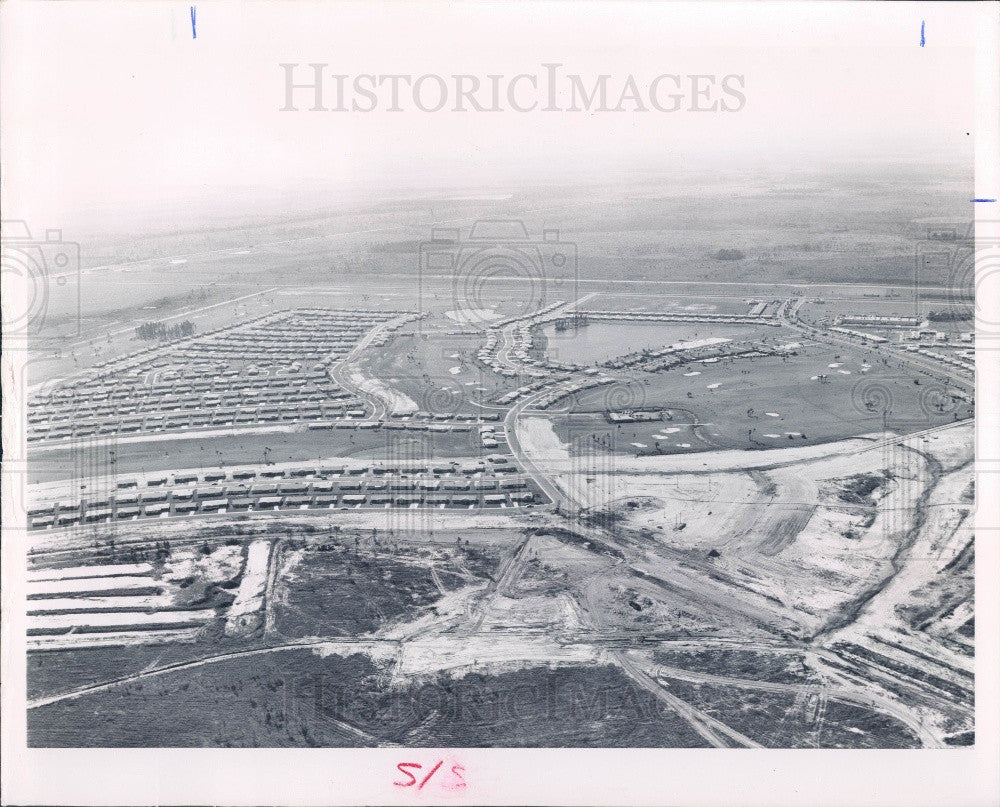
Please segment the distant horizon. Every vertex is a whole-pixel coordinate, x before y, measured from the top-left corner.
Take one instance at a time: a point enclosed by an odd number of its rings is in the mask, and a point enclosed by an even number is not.
[[[924,176],[938,180],[941,174],[953,174],[956,181],[968,180],[970,200],[973,192],[973,154],[963,158],[929,160],[921,157],[857,158],[828,156],[826,160],[787,166],[745,160],[699,165],[678,160],[683,165],[644,169],[638,166],[574,174],[553,169],[554,177],[509,175],[491,181],[473,182],[459,171],[438,176],[435,185],[400,176],[388,177],[380,184],[317,177],[274,185],[206,185],[180,190],[170,197],[122,202],[112,200],[63,210],[47,222],[24,219],[13,206],[5,212],[4,219],[26,220],[30,228],[78,228],[74,235],[67,231],[65,237],[119,236],[129,233],[135,236],[158,235],[204,225],[208,228],[260,224],[282,219],[299,220],[310,216],[350,211],[388,204],[445,201],[484,201],[542,194],[550,198],[562,191],[598,190],[615,193],[650,191],[712,175],[712,181],[699,188],[707,198],[728,192],[719,182],[719,175],[729,174],[743,189],[747,180],[791,182],[798,176],[805,180],[827,175],[875,182],[885,173],[905,172],[908,179]],[[140,232],[129,230],[138,225]]]

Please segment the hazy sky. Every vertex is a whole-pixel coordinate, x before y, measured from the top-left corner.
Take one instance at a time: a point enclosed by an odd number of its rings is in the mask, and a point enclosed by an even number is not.
[[[622,169],[655,171],[704,164],[808,166],[829,158],[966,160],[974,132],[975,39],[995,16],[989,4],[786,4],[466,3],[196,3],[197,38],[192,37],[189,3],[27,3],[14,0],[2,6],[2,101],[4,216],[45,222],[41,228],[73,220],[85,210],[130,212],[175,199],[223,200],[237,189],[250,188],[259,196],[305,197],[318,188],[385,188],[599,179]],[[284,101],[282,62],[327,62],[331,74],[540,74],[543,62],[560,62],[564,73],[610,74],[615,87],[630,73],[647,81],[662,73],[744,75],[746,106],[736,113],[523,113],[388,112],[278,112]]]

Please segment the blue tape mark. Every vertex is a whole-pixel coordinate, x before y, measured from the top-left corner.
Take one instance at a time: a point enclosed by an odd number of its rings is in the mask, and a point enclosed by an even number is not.
[[[993,203],[997,202],[997,199],[993,198],[975,198],[971,200],[974,203]]]
[[[191,23],[192,31],[192,36],[195,40],[197,38],[196,27],[196,7],[191,5],[190,10]]]
[[[920,45],[922,47],[924,47],[926,42],[925,37],[925,21],[922,20],[921,24]]]

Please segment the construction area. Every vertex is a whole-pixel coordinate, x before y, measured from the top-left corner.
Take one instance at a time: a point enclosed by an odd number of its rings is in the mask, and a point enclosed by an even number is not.
[[[105,716],[87,742],[140,745],[171,733],[192,742],[207,731],[218,744],[303,743],[370,745],[449,738],[459,742],[513,742],[518,722],[471,726],[454,721],[445,708],[393,725],[346,712],[302,728],[262,704],[275,680],[248,677],[248,669],[284,657],[302,681],[333,676],[378,702],[377,712],[433,680],[483,698],[528,687],[572,686],[591,699],[611,687],[649,703],[638,722],[621,721],[626,706],[553,728],[556,743],[590,745],[619,735],[623,743],[700,747],[907,747],[964,744],[971,730],[971,386],[967,368],[927,353],[961,357],[968,341],[910,339],[924,324],[899,315],[839,314],[806,298],[734,297],[721,305],[696,290],[660,309],[629,307],[634,296],[600,292],[520,310],[499,300],[457,307],[445,294],[421,311],[297,307],[172,339],[33,386],[27,440],[33,461],[28,484],[30,731],[39,743],[79,743],[89,713]],[[107,710],[123,710],[142,723],[139,685],[156,685],[176,714],[129,728]],[[181,694],[196,690],[213,705],[195,716]],[[294,683],[289,708],[307,708]]]

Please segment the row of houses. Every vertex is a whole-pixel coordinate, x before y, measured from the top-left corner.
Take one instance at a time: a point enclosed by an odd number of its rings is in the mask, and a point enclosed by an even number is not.
[[[786,347],[773,345],[762,342],[720,340],[712,343],[695,346],[676,345],[656,350],[638,352],[606,361],[604,366],[614,369],[637,368],[650,372],[665,371],[693,362],[714,363],[726,358],[732,359],[754,358],[780,354],[787,351]]]
[[[383,489],[347,490],[312,490],[297,492],[259,492],[250,489],[232,492],[220,489],[190,490],[184,496],[175,492],[168,497],[162,494],[147,499],[115,497],[101,502],[58,504],[50,509],[36,509],[29,513],[28,526],[32,530],[70,527],[82,524],[97,524],[148,517],[163,517],[234,512],[257,512],[283,510],[385,508],[458,508],[462,509],[520,507],[544,502],[543,494],[513,480],[502,480],[492,489],[463,490],[411,488],[391,489],[387,483]]]
[[[33,409],[34,422],[51,422],[60,420],[96,417],[106,420],[111,416],[132,417],[137,421],[147,414],[205,410],[209,413],[230,408],[278,408],[286,404],[313,404],[318,407],[342,409],[359,401],[353,394],[332,385],[329,389],[282,387],[258,392],[242,391],[223,393],[208,392],[203,395],[181,395],[143,396],[131,399],[99,402],[82,399],[61,402]]]
[[[414,412],[394,412],[389,415],[390,420],[402,422],[432,421],[436,422],[451,421],[475,424],[486,422],[498,422],[501,418],[500,414],[495,412],[461,413],[438,412],[434,413],[419,410]]]
[[[522,374],[542,376],[547,375],[543,369],[548,363],[530,356],[533,339],[532,333],[534,328],[546,322],[559,319],[561,315],[554,312],[565,305],[564,301],[557,301],[535,312],[505,319],[492,325],[487,331],[486,341],[477,354],[478,361],[498,375],[512,377]]]
[[[975,365],[973,360],[967,356],[957,356],[949,355],[934,351],[914,345],[908,345],[907,350],[957,368],[974,375],[975,371]]]
[[[121,417],[117,416],[69,418],[32,425],[27,432],[27,442],[40,442],[84,438],[99,435],[129,435],[198,429],[249,428],[274,425],[307,423],[310,429],[316,424],[316,428],[342,427],[349,428],[376,428],[377,424],[365,423],[365,410],[331,406],[286,405],[279,407],[256,407],[236,409],[220,407],[190,412],[178,412],[171,414],[152,414],[136,417]],[[361,407],[361,401],[350,398],[346,403]]]
[[[544,410],[571,395],[596,387],[613,383],[614,379],[604,375],[578,375],[573,378],[555,385],[537,400],[537,407]]]
[[[433,433],[470,433],[472,426],[466,423],[408,422],[388,422],[345,418],[329,420],[312,421],[307,424],[308,430],[321,431],[332,429],[351,430],[351,429],[377,431],[403,431]]]
[[[223,406],[207,411],[183,412],[166,415],[151,414],[140,418],[128,417],[120,419],[65,418],[34,425],[27,433],[28,442],[40,442],[82,438],[98,435],[125,435],[194,429],[247,428],[280,425],[301,425],[312,431],[338,430],[401,431],[428,433],[469,433],[476,421],[475,416],[435,415],[429,420],[414,419],[381,421],[367,420],[367,413],[361,408],[346,409],[333,403],[324,403],[319,406],[241,408],[237,410]],[[343,402],[349,405],[361,406],[360,400],[351,398]]]
[[[479,460],[441,460],[431,463],[424,461],[409,461],[344,464],[330,463],[275,468],[236,467],[230,470],[216,469],[201,471],[179,471],[172,474],[152,475],[136,475],[116,477],[114,486],[119,490],[134,490],[195,485],[199,483],[216,484],[228,482],[247,483],[256,480],[296,480],[309,479],[332,480],[363,477],[381,478],[396,475],[405,477],[427,475],[437,479],[448,477],[464,476],[469,478],[494,477],[516,473],[517,467],[507,455],[491,454]]]
[[[829,328],[830,331],[858,339],[863,342],[879,345],[888,343],[888,339],[879,335],[837,326],[833,326]]]
[[[952,342],[951,335],[946,332],[927,329],[920,329],[906,333],[906,338],[911,341],[932,341],[937,343]],[[965,332],[957,334],[957,341],[962,344],[973,344],[975,340],[974,332]]]
[[[919,326],[922,321],[920,317],[889,315],[847,315],[839,315],[836,319],[837,324],[886,328],[911,328]]]
[[[392,476],[346,476],[333,479],[286,479],[279,481],[194,487],[183,485],[171,488],[120,489],[109,495],[71,502],[55,501],[35,505],[29,512],[30,517],[86,509],[209,500],[209,499],[328,493],[340,495],[360,493],[409,492],[458,492],[521,491],[533,486],[527,478],[519,476],[469,478],[460,476],[442,478],[427,475],[414,477]]]

